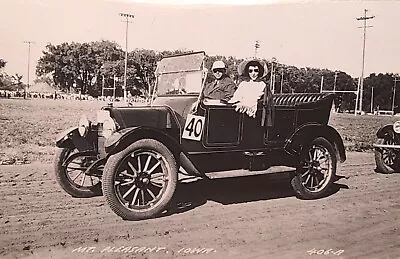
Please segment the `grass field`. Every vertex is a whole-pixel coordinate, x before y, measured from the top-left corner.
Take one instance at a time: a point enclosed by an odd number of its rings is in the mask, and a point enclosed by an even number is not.
[[[47,162],[52,161],[54,152],[56,148],[54,142],[56,135],[69,127],[77,125],[80,116],[84,114],[90,119],[95,120],[96,111],[106,104],[105,102],[89,101],[56,100],[36,99],[29,100],[17,99],[0,99],[0,163],[7,163],[12,164],[17,163],[28,163],[34,161],[38,161]],[[364,115],[365,116],[355,116],[351,114],[332,114],[330,120],[329,124],[339,131],[344,141],[347,150],[365,151],[372,150],[371,147],[375,140],[375,133],[381,126],[395,121],[397,117]]]

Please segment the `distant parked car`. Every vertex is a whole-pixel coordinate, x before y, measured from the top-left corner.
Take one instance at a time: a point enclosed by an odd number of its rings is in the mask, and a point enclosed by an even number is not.
[[[395,172],[400,172],[400,121],[396,121],[395,123],[383,126],[377,132],[377,140],[374,145],[375,151],[376,170],[381,173],[385,173],[387,174]]]
[[[157,78],[153,101],[150,106],[134,107],[104,107],[98,114],[97,122],[93,123],[83,117],[77,126],[67,130],[59,135],[55,144],[60,148],[56,156],[55,170],[58,182],[65,191],[75,197],[88,197],[101,193],[101,186],[107,202],[113,211],[124,219],[133,220],[155,217],[167,209],[175,191],[178,181],[178,172],[181,167],[190,175],[207,178],[207,173],[242,169],[247,171],[267,169],[272,166],[281,165],[296,167],[296,171],[291,173],[291,184],[297,196],[306,199],[322,198],[332,187],[335,178],[338,161],[343,162],[346,158],[342,139],[336,130],[328,125],[333,98],[333,94],[278,94],[273,96],[275,115],[274,127],[267,127],[262,125],[263,110],[268,108],[260,100],[255,118],[236,112],[234,106],[217,101],[207,102],[200,102],[196,113],[191,113],[193,104],[197,102],[206,77],[204,67],[205,52],[199,52],[165,58],[159,62],[156,72]]]

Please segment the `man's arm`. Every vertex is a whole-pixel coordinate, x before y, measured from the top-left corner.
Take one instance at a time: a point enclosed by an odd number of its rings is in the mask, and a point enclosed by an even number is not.
[[[234,83],[232,79],[228,78],[224,80],[227,82],[223,82],[226,84],[224,88],[225,93],[223,98],[221,98],[221,101],[224,102],[228,102],[233,96],[237,88],[236,84]]]

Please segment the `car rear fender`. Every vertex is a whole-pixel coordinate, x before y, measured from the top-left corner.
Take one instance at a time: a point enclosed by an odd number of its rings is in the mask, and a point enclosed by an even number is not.
[[[333,128],[331,126],[325,125],[307,124],[299,128],[290,136],[286,142],[285,147],[286,152],[293,155],[297,155],[301,154],[302,149],[306,147],[312,140],[318,137],[323,137],[327,139],[335,148],[337,157],[340,162],[344,162],[346,160],[346,156],[343,141],[339,133]]]

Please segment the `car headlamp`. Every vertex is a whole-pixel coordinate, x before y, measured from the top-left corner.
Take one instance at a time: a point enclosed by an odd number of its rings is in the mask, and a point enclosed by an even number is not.
[[[85,137],[89,130],[90,122],[85,115],[82,115],[82,116],[79,121],[78,126],[78,131],[80,135],[80,136]]]
[[[396,121],[393,125],[393,129],[395,133],[399,134],[400,132],[400,121]]]
[[[105,119],[103,123],[103,136],[106,138],[108,138],[112,133],[116,131],[116,126],[113,119],[110,117],[106,119]]]

